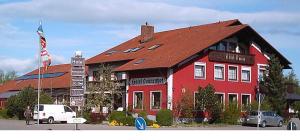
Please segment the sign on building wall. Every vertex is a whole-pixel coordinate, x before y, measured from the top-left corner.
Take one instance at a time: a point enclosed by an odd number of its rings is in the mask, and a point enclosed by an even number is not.
[[[85,82],[85,60],[86,59],[82,58],[81,53],[76,52],[76,56],[71,58],[71,80],[70,99],[70,106],[83,106],[84,104],[84,100]]]
[[[163,77],[148,77],[146,78],[134,78],[130,79],[129,84],[132,86],[149,85],[153,85],[164,84],[166,83],[166,79]]]
[[[215,51],[211,51],[208,56],[210,61],[224,62],[229,63],[235,63],[240,64],[253,65],[254,63],[254,57],[253,55],[249,55],[234,53],[227,52]]]

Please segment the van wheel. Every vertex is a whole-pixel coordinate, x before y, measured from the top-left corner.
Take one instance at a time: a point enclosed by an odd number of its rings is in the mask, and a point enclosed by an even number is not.
[[[261,125],[262,128],[265,128],[266,126],[266,121],[263,121]]]
[[[48,123],[51,124],[55,123],[54,122],[54,118],[53,117],[49,117],[48,119]]]
[[[281,121],[279,121],[278,127],[282,127],[283,126],[283,122]]]

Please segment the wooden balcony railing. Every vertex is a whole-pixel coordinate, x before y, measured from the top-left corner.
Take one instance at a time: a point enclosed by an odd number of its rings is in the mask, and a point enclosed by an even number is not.
[[[228,63],[234,63],[238,64],[253,65],[254,63],[254,55],[249,55],[237,53],[228,52],[218,51],[210,51],[208,57],[209,57],[209,61],[223,62]]]

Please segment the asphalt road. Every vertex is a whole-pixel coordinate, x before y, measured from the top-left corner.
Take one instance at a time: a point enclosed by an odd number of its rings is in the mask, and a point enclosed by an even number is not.
[[[34,122],[32,121],[30,125],[25,125],[25,121],[19,120],[1,120],[0,118],[0,130],[75,130],[75,124],[42,124],[38,125]],[[147,130],[286,130],[286,126],[280,127],[270,127],[256,129],[258,128],[254,126],[228,125],[226,126],[219,126],[214,125],[210,126],[190,127],[163,127],[156,129],[158,128],[147,128]],[[79,124],[78,127],[81,130],[136,130],[135,127],[123,126],[111,126],[100,124],[94,125],[96,124]]]

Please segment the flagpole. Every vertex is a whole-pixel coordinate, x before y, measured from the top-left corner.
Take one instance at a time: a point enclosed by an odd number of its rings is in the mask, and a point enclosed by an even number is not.
[[[41,85],[40,80],[40,75],[41,69],[40,71],[41,57],[41,39],[39,39],[40,44],[39,42],[38,58],[38,72],[39,70],[38,79],[38,108],[37,106],[38,112],[37,118],[37,122],[38,126],[40,121],[39,120],[39,109],[40,105],[39,107],[40,93],[40,83]],[[42,25],[42,21],[40,21],[40,27]]]

